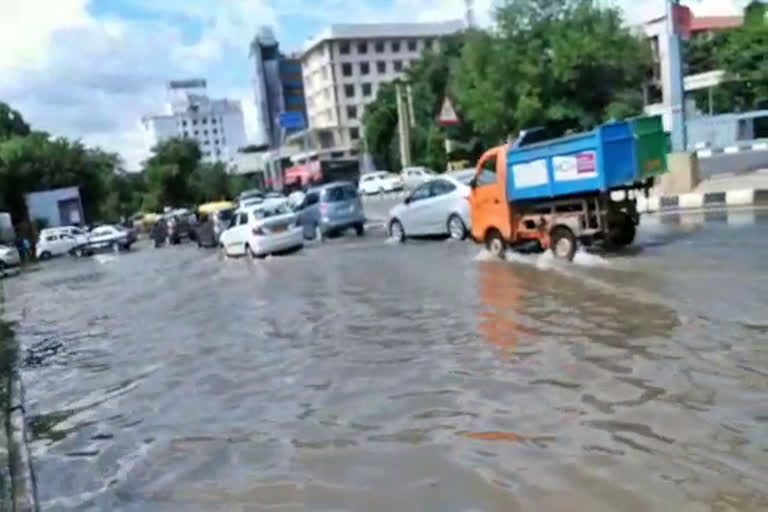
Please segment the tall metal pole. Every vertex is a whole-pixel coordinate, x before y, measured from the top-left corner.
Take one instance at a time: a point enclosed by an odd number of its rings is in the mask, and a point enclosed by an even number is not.
[[[407,100],[404,96],[404,88],[402,84],[398,83],[396,87],[398,118],[398,124],[400,144],[401,164],[403,168],[410,166],[411,162],[410,145],[410,121],[408,111],[408,105]]]
[[[671,113],[671,139],[673,152],[686,152],[687,144],[684,82],[680,36],[677,31],[675,20],[676,9],[679,5],[679,0],[666,0],[666,14],[668,49],[668,73],[670,88],[669,104]]]

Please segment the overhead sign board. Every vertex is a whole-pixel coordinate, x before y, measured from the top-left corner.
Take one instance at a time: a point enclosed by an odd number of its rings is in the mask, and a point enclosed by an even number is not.
[[[304,115],[300,112],[285,112],[280,114],[279,115],[279,123],[280,127],[285,129],[292,130],[299,130],[304,129],[306,125]]]
[[[455,109],[449,97],[445,96],[440,112],[439,117],[439,121],[443,126],[447,126],[458,125],[460,121]]]

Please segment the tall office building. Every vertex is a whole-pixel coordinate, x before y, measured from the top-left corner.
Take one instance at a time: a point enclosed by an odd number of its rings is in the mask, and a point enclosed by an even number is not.
[[[254,97],[259,115],[259,129],[264,134],[265,142],[272,148],[280,145],[284,137],[293,131],[283,132],[279,123],[279,114],[286,112],[298,112],[306,116],[300,59],[293,57],[287,57],[280,53],[279,46],[271,28],[266,26],[261,28],[251,44],[250,53],[253,64],[253,81]]]
[[[204,161],[230,163],[239,149],[247,144],[243,116],[240,102],[226,99],[213,100],[207,96],[205,79],[171,81],[168,85],[168,100],[166,113],[159,115],[149,115],[142,118],[149,150],[158,143],[173,137],[181,137],[192,138],[198,141]]]
[[[365,106],[375,98],[379,86],[400,77],[410,65],[420,58],[423,51],[436,48],[441,38],[455,33],[466,28],[463,19],[445,22],[434,23],[352,24],[333,25],[307,44],[302,55],[302,62],[309,126],[313,129],[333,129],[340,136],[337,145],[351,147],[361,138],[361,121]]]

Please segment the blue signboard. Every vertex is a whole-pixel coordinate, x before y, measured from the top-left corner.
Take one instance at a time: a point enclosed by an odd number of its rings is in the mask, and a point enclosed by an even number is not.
[[[289,130],[299,130],[304,129],[306,125],[304,117],[301,112],[286,112],[279,114],[279,123],[282,128]]]

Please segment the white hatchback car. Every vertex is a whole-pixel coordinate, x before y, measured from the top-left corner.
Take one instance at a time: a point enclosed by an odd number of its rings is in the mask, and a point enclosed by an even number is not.
[[[239,256],[264,257],[273,253],[300,249],[304,246],[303,228],[297,224],[297,215],[293,212],[284,199],[266,199],[265,201],[251,208],[236,210],[230,227],[221,234],[220,242],[226,256]]]
[[[369,195],[403,190],[404,183],[401,177],[395,174],[383,171],[378,171],[365,174],[360,177],[358,191],[361,194],[365,194]]]
[[[84,246],[88,241],[88,235],[86,231],[74,226],[63,226],[65,227],[47,228],[41,230],[35,247],[37,259],[43,260],[69,253],[78,247]]]
[[[435,173],[424,167],[407,167],[402,170],[401,175],[407,188],[412,189],[423,183],[436,177]]]
[[[449,235],[455,240],[463,240],[468,236],[470,229],[470,208],[469,199],[471,190],[469,184],[475,174],[475,170],[466,170],[442,175],[419,186],[401,203],[391,209],[389,217],[389,233],[391,238],[403,242],[409,236]]]

